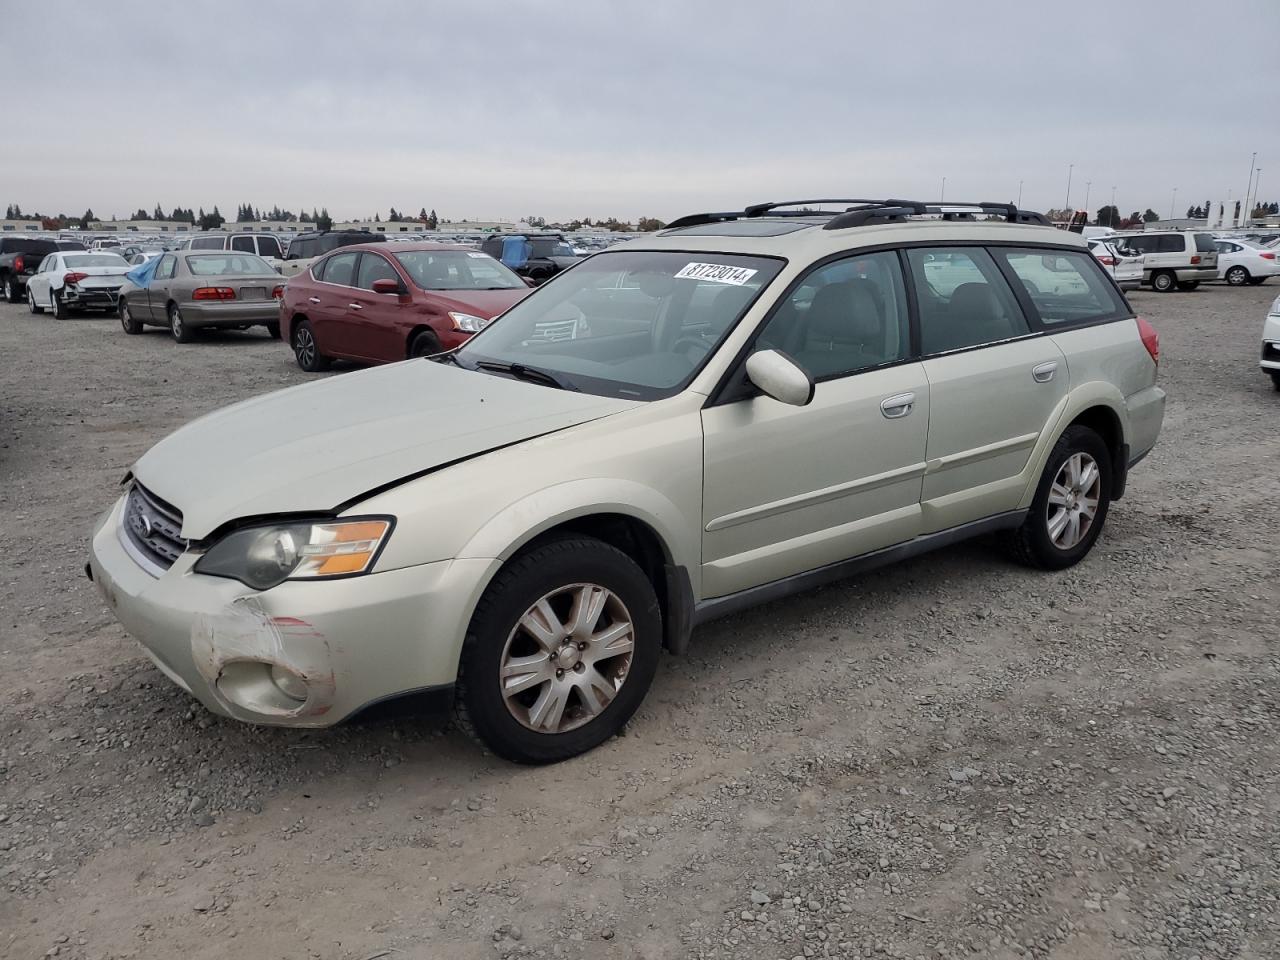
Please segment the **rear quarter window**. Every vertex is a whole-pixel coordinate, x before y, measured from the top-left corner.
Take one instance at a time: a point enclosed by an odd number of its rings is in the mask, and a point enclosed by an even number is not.
[[[1020,248],[1016,249],[993,249],[992,253],[1007,266],[1030,298],[1041,322],[1047,327],[1107,321],[1130,315],[1129,308],[1094,257],[1085,251],[1071,251]]]

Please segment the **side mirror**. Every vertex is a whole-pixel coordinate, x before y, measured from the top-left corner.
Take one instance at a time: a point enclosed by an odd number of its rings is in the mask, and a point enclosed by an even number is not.
[[[385,294],[398,295],[401,291],[401,286],[399,282],[393,279],[383,278],[374,280],[372,286],[372,292],[380,294]]]
[[[809,404],[814,396],[816,385],[811,376],[792,359],[784,353],[774,350],[764,350],[751,354],[746,363],[747,378],[765,394],[778,401],[789,405],[802,406]]]

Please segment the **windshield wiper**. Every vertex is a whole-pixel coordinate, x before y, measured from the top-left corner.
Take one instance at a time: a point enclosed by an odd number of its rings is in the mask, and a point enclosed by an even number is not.
[[[577,387],[567,380],[547,371],[527,366],[521,363],[510,363],[494,361],[476,361],[475,368],[510,374],[512,377],[565,390],[580,391]]]
[[[464,366],[461,361],[456,358],[456,349],[430,357],[429,359],[439,363],[451,363],[464,369],[469,369]]]

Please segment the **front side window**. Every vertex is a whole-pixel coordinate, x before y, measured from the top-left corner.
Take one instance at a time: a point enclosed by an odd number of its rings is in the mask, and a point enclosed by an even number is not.
[[[965,247],[909,249],[908,255],[919,308],[922,353],[929,355],[1001,341],[1028,334],[1030,329],[1010,289],[988,253],[982,249]]]
[[[816,380],[847,374],[901,360],[909,353],[909,330],[905,292],[899,259],[892,251],[853,256],[813,270],[780,305],[755,342],[758,349],[780,349],[792,357]]]
[[[599,395],[651,400],[674,395],[692,379],[755,299],[784,266],[780,259],[739,255],[662,251],[622,251],[601,254],[564,272],[515,305],[453,355],[461,366],[519,375],[519,371],[548,373],[564,386]]]
[[[372,290],[374,281],[381,279],[387,279],[394,280],[398,285],[401,281],[399,276],[389,262],[379,255],[366,253],[361,257],[359,265],[356,286],[366,290]]]
[[[325,261],[320,279],[328,283],[349,286],[353,285],[357,253],[353,252],[334,255]]]
[[[503,264],[486,254],[473,251],[448,250],[397,252],[396,257],[417,286],[425,290],[515,289],[526,286],[522,280]]]
[[[1116,318],[1129,312],[1113,286],[1106,278],[1093,256],[1087,253],[1055,250],[997,249],[991,251],[1006,262],[1028,293],[1042,322],[1048,325],[1096,321]]]

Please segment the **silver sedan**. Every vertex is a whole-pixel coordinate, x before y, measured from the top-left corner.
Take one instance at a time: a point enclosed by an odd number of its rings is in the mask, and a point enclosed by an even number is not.
[[[140,334],[147,325],[167,326],[176,342],[187,343],[194,339],[199,329],[209,327],[245,329],[255,325],[264,325],[271,336],[279,338],[279,301],[283,294],[281,278],[266,261],[256,255],[227,251],[192,252],[179,251],[168,253],[132,272],[119,293],[119,312],[125,333]]]

